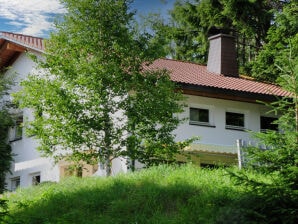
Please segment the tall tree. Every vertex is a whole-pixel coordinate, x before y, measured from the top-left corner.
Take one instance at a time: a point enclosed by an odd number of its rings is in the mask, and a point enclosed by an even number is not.
[[[246,153],[247,163],[245,168],[232,174],[239,182],[250,189],[256,197],[249,200],[257,200],[252,204],[257,205],[252,208],[253,212],[258,220],[253,220],[262,223],[265,221],[267,223],[296,223],[298,212],[297,202],[298,198],[298,129],[298,58],[297,54],[291,54],[297,51],[298,41],[297,36],[291,43],[291,47],[288,48],[286,57],[280,58],[278,63],[282,62],[278,67],[280,70],[279,83],[283,88],[291,93],[291,96],[271,104],[272,111],[281,115],[279,119],[274,123],[279,125],[279,131],[268,131],[265,133],[255,133],[254,137],[259,141],[260,145],[266,146],[266,150],[255,147],[249,147]],[[258,200],[262,200],[262,203],[258,204]],[[258,174],[263,174],[261,179]]]
[[[296,1],[292,1],[276,14],[275,22],[271,25],[263,47],[259,53],[255,61],[252,62],[252,76],[259,80],[269,81],[272,82],[276,82],[280,75],[280,71],[276,65],[277,64],[282,65],[284,62],[284,58],[288,57],[289,53],[289,48],[292,47],[292,57],[296,57],[298,53],[297,47],[290,42],[295,43],[295,39],[297,39],[298,31],[298,5]]]
[[[10,145],[8,143],[8,131],[10,126],[12,126],[12,120],[7,110],[1,109],[0,112],[0,195],[5,189],[5,179],[6,173],[10,171],[10,166],[12,159],[12,153]]]
[[[5,95],[7,95],[7,91],[10,87],[11,83],[11,80],[4,78],[3,74],[0,74],[0,193],[1,195],[4,191],[6,186],[5,179],[6,173],[10,171],[10,167],[12,159],[12,151],[10,146],[8,143],[8,133],[9,127],[13,125],[12,119],[8,111],[8,103],[4,98]],[[7,208],[6,201],[0,198],[0,223],[1,221],[3,216],[7,214]]]
[[[197,62],[202,63],[206,63],[207,59],[208,41],[208,36],[213,33],[214,26],[222,31],[220,32],[233,33],[237,38],[237,46],[239,57],[239,64],[243,72],[249,72],[250,65],[249,62],[253,60],[255,56],[265,42],[268,30],[274,20],[275,13],[279,11],[289,1],[270,0],[255,1],[247,0],[242,1],[232,0],[178,0],[175,4],[171,14],[170,22],[164,24],[161,20],[158,24],[155,22],[153,28],[156,32],[157,38],[165,37],[168,41],[165,43],[169,50],[170,56],[177,59]]]
[[[3,74],[0,74],[0,195],[5,189],[5,175],[10,169],[10,164],[12,160],[12,153],[10,145],[8,143],[8,131],[10,126],[12,126],[12,119],[8,111],[9,103],[6,99],[5,101],[5,96],[7,96],[8,92],[7,92],[10,87],[12,83],[12,79],[5,78]]]
[[[40,140],[40,149],[45,155],[54,157],[58,160],[85,161],[89,163],[96,163],[100,161],[105,164],[107,175],[111,175],[111,161],[115,158],[121,156],[133,156],[133,159],[150,160],[173,151],[161,151],[158,147],[151,149],[150,153],[158,151],[162,153],[149,154],[143,147],[148,143],[164,143],[173,145],[174,137],[170,131],[180,122],[172,115],[180,112],[182,106],[178,102],[181,97],[180,93],[174,91],[174,87],[166,73],[160,71],[144,72],[143,68],[144,62],[150,63],[156,56],[154,48],[146,36],[136,32],[132,25],[133,14],[129,10],[129,0],[85,0],[81,1],[71,0],[62,0],[68,12],[61,23],[57,24],[57,32],[52,34],[46,45],[46,52],[43,60],[37,61],[40,67],[39,73],[28,76],[28,80],[22,83],[23,89],[16,97],[22,107],[34,108],[35,120],[29,123],[28,132]],[[131,138],[138,139],[139,144],[132,144]],[[155,112],[154,106],[158,106],[159,110]],[[155,114],[154,120],[150,113]]]

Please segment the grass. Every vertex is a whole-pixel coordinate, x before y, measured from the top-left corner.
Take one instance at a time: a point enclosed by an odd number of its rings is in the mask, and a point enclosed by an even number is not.
[[[155,167],[135,173],[106,178],[95,177],[85,178],[71,178],[65,179],[58,183],[48,183],[25,189],[19,189],[14,193],[7,194],[9,212],[9,216],[5,217],[5,223],[14,224],[81,224],[117,224],[123,223],[154,224],[207,223],[245,223],[238,220],[240,212],[237,202],[246,194],[242,188],[233,184],[224,169],[202,169],[189,165],[177,167],[171,166]],[[225,216],[229,213],[228,218]]]

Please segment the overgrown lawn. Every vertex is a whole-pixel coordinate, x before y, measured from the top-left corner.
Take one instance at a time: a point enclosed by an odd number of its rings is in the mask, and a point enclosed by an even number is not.
[[[57,183],[49,183],[25,189],[20,189],[15,193],[7,194],[10,216],[6,218],[6,223],[23,224],[63,224],[90,224],[100,223],[104,224],[127,223],[174,223],[241,223],[239,200],[245,196],[244,190],[232,183],[225,169],[203,169],[190,165],[177,167],[169,166],[160,166],[134,173],[106,178],[93,177],[87,178],[69,178]]]

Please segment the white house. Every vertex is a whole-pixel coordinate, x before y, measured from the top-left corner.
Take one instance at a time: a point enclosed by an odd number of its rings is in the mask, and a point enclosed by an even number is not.
[[[13,163],[11,167],[12,173],[7,173],[6,177],[7,189],[12,190],[19,186],[28,186],[36,184],[40,182],[50,180],[55,181],[59,181],[59,173],[58,166],[53,166],[50,159],[42,158],[36,149],[38,142],[32,138],[26,136],[21,125],[24,119],[32,119],[32,115],[29,109],[25,109],[24,111],[12,111],[15,117],[16,124],[10,131],[8,139],[12,147],[13,154],[15,154]],[[12,87],[11,92],[19,91],[19,82],[27,76],[35,67],[34,62],[28,57],[27,52],[28,51],[38,56],[41,56],[44,47],[43,40],[39,38],[2,32],[4,33],[0,33],[0,69],[4,72],[4,76],[14,76],[15,85]],[[3,70],[9,66],[10,70]]]
[[[277,116],[268,114],[268,109],[256,100],[268,102],[274,101],[278,97],[286,96],[289,94],[277,86],[252,80],[239,76],[237,66],[234,38],[223,33],[210,37],[210,48],[207,66],[187,62],[168,59],[158,59],[144,69],[167,69],[170,73],[171,79],[178,84],[186,98],[186,107],[182,117],[189,117],[189,121],[184,123],[178,127],[175,133],[178,142],[193,136],[200,136],[201,140],[191,145],[187,151],[193,154],[193,160],[201,165],[221,163],[237,163],[237,149],[236,140],[240,139],[249,141],[250,135],[246,130],[257,131],[264,129],[277,129],[271,123]],[[21,112],[16,112],[16,125],[11,131],[9,140],[16,157],[11,169],[12,174],[7,174],[8,189],[13,190],[18,186],[28,186],[44,181],[57,181],[66,174],[68,164],[62,162],[55,165],[48,158],[41,158],[36,149],[38,142],[24,135],[19,126],[23,119],[33,119],[29,108]],[[35,67],[35,63],[26,55],[28,51],[37,55],[42,55],[44,48],[43,40],[39,38],[17,34],[2,32],[0,36],[0,69],[11,66],[3,75],[10,75],[17,74],[17,82],[12,91],[18,90],[18,84],[20,80],[25,78]],[[113,162],[113,172],[127,172],[127,167],[120,159]],[[105,173],[97,166],[89,166],[83,175],[101,174]]]

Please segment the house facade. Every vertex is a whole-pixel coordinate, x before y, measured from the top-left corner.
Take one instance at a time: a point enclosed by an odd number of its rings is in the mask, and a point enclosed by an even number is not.
[[[59,174],[57,165],[54,165],[50,159],[41,157],[40,153],[36,149],[38,145],[38,141],[31,137],[25,135],[22,125],[24,119],[33,119],[30,109],[26,109],[22,111],[18,110],[11,110],[15,121],[15,126],[10,128],[8,141],[10,142],[14,156],[14,160],[11,166],[11,173],[7,173],[6,177],[7,189],[10,190],[14,190],[19,186],[28,186],[40,183],[41,182],[50,180],[55,181],[59,180]],[[0,33],[0,64],[1,74],[5,76],[12,76],[14,83],[10,92],[17,92],[20,88],[19,84],[21,80],[25,79],[29,73],[33,72],[35,68],[35,64],[28,56],[27,51],[40,57],[43,52],[44,46],[43,40],[39,38],[9,33]],[[5,70],[8,66],[11,69]]]
[[[186,122],[180,125],[175,132],[177,142],[195,136],[200,136],[200,140],[186,149],[194,162],[203,165],[226,164],[237,164],[238,157],[237,150],[237,140],[250,140],[250,131],[258,132],[264,129],[273,129],[278,128],[270,123],[276,118],[276,114],[268,114],[268,108],[256,101],[272,102],[278,97],[289,95],[277,86],[255,81],[241,77],[238,73],[234,39],[230,36],[223,33],[210,37],[210,47],[208,65],[204,66],[193,63],[168,59],[159,59],[143,69],[168,69],[171,78],[183,92],[186,106],[184,112],[180,114],[181,118],[188,118]],[[40,153],[36,150],[39,142],[32,137],[26,136],[20,125],[24,119],[34,119],[29,108],[22,111],[14,111],[16,123],[11,129],[9,140],[15,156],[11,169],[12,173],[7,174],[6,178],[9,190],[13,190],[19,186],[29,186],[45,181],[59,181],[62,177],[67,175],[69,164],[62,162],[55,164],[48,158],[41,157]],[[27,51],[41,57],[44,50],[44,44],[41,38],[3,32],[0,35],[0,69],[10,66],[9,70],[4,71],[4,75],[9,76],[16,75],[16,83],[11,92],[19,91],[19,82],[36,69],[34,63],[28,56]],[[81,176],[96,175],[105,175],[105,171],[99,166],[86,166],[81,172]],[[125,161],[117,158],[113,163],[112,173],[127,172]]]
[[[246,77],[242,77],[238,73],[237,61],[234,37],[226,34],[217,34],[209,38],[210,44],[207,66],[199,65],[194,63],[174,60],[162,59],[158,59],[145,69],[164,69],[168,70],[171,78],[179,87],[182,91],[185,97],[185,102],[187,106],[184,111],[180,116],[188,118],[188,122],[184,123],[178,127],[175,134],[178,141],[194,136],[199,136],[201,140],[189,146],[189,153],[193,154],[192,160],[201,165],[226,164],[237,164],[240,156],[239,150],[243,142],[249,143],[254,141],[251,137],[251,132],[259,132],[269,129],[277,131],[278,127],[272,123],[278,116],[269,112],[270,108],[266,107],[264,103],[274,102],[279,97],[289,96],[289,93],[274,85],[255,81]]]

